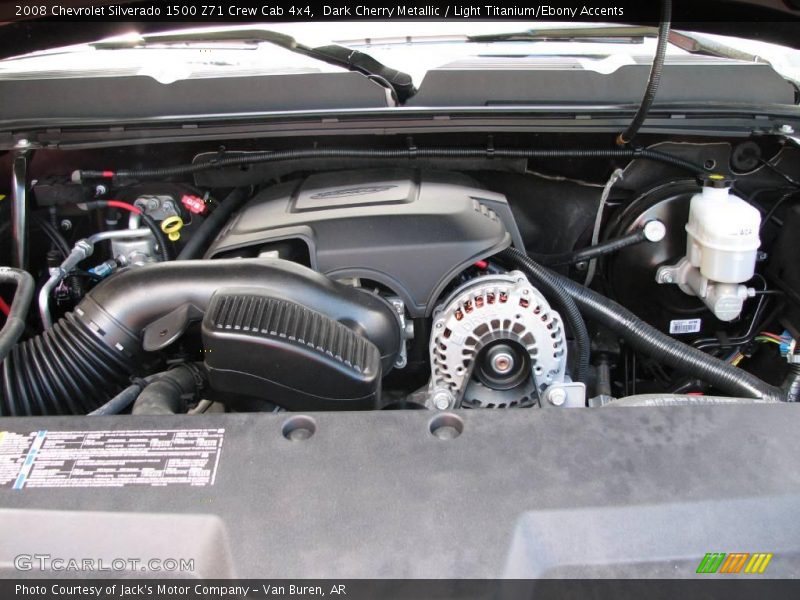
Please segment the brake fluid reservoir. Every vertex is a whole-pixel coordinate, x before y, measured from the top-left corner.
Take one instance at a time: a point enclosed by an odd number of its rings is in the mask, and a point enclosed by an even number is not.
[[[749,280],[754,274],[757,252],[760,245],[759,231],[762,218],[758,210],[730,192],[732,182],[721,175],[709,175],[704,179],[702,191],[691,198],[689,219],[686,227],[687,235],[687,256],[692,266],[697,267],[706,279],[722,283],[740,283]]]

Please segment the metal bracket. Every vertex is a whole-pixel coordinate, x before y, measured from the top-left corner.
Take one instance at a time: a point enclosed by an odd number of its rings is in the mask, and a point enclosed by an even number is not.
[[[549,406],[568,408],[586,407],[586,387],[584,383],[578,382],[564,382],[554,384],[547,388],[543,395],[542,407]]]
[[[31,151],[26,148],[15,151],[13,159],[12,178],[12,234],[13,238],[12,255],[12,264],[19,269],[27,270],[28,258],[27,229],[27,167]]]
[[[387,299],[395,310],[400,325],[401,337],[400,347],[394,364],[394,368],[401,369],[407,365],[407,352],[406,341],[414,338],[414,323],[406,318],[405,305],[399,297],[388,297]]]
[[[191,304],[185,304],[166,314],[146,327],[144,331],[142,346],[146,352],[155,352],[167,347],[184,333],[191,322],[199,320],[203,317],[203,311]]]

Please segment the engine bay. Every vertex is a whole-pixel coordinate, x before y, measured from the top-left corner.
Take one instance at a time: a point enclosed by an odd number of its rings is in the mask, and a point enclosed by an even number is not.
[[[122,146],[110,151],[51,149],[6,153],[0,166],[8,176],[5,227],[12,241],[1,293],[13,341],[4,341],[0,411],[3,416],[165,414],[406,409],[445,411],[464,409],[531,410],[621,406],[795,402],[800,392],[800,362],[795,351],[800,283],[794,236],[800,221],[800,150],[779,135],[727,140],[649,139],[646,146],[608,150],[576,134],[571,145],[508,135],[501,139],[474,135],[446,144],[425,138],[362,143],[294,139],[284,147],[239,141],[210,149],[207,142]]]

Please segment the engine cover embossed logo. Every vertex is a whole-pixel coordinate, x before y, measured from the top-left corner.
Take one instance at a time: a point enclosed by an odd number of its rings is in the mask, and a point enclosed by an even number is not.
[[[366,186],[325,191],[316,193],[310,196],[311,199],[325,199],[358,196],[380,193],[398,187],[397,185],[374,185],[372,186]]]

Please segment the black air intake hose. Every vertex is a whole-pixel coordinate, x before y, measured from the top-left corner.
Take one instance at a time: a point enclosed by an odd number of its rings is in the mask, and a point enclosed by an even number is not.
[[[98,407],[123,388],[132,374],[136,374],[146,352],[158,350],[181,335],[189,321],[199,319],[213,294],[220,289],[257,292],[303,305],[345,325],[371,341],[380,351],[384,373],[390,369],[400,346],[399,322],[393,308],[381,298],[356,288],[345,286],[301,265],[277,259],[232,259],[228,260],[174,262],[129,268],[102,282],[87,295],[75,309],[44,334],[16,346],[3,365],[3,400],[0,404],[0,414],[23,415],[48,414],[84,414]]]
[[[73,313],[69,313],[41,335],[15,346],[3,364],[3,401],[0,405],[0,415],[20,416],[54,414],[86,414],[105,402],[119,390],[136,368],[136,363],[124,354],[110,348]]]
[[[753,375],[676,340],[647,324],[621,305],[565,277],[551,272],[550,274],[574,300],[584,316],[604,325],[639,350],[680,371],[698,378],[729,394],[750,398],[761,398],[765,400],[786,400],[787,395],[784,391],[761,380]],[[530,261],[527,256],[513,249],[507,249],[501,255],[518,268],[524,269]]]

